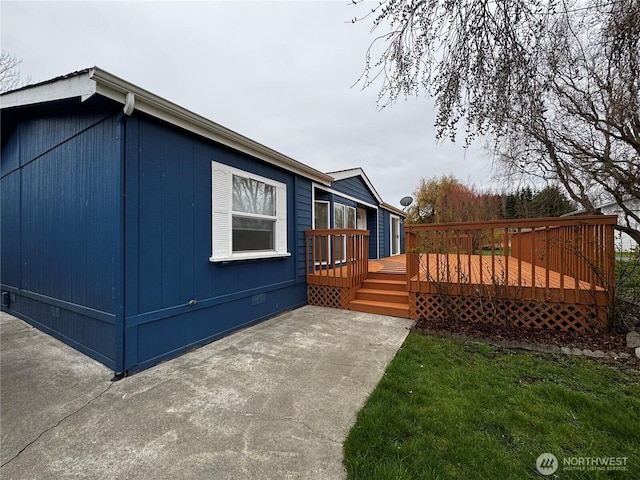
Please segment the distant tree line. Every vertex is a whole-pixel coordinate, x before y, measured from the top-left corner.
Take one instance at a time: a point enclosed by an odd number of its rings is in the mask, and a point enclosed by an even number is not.
[[[557,185],[549,185],[539,190],[526,186],[512,192],[499,194],[489,191],[482,191],[473,186],[464,185],[452,175],[429,179],[422,179],[414,194],[414,202],[407,210],[409,223],[440,223],[463,222],[499,219],[510,219],[560,216],[576,210],[576,206]]]

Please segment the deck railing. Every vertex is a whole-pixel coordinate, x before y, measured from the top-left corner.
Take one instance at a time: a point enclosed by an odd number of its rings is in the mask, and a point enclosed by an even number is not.
[[[576,298],[579,290],[595,290],[612,295],[615,278],[614,268],[613,227],[617,221],[617,216],[590,216],[509,220],[462,223],[405,225],[407,260],[407,276],[414,288],[430,290],[420,283],[444,282],[457,285],[457,291],[463,284],[499,284],[507,289],[522,291],[531,298],[542,298],[552,288],[562,300]],[[576,294],[568,293],[571,289]]]
[[[349,229],[322,229],[305,231],[305,238],[307,283],[311,285],[320,285],[344,287],[355,287],[359,285],[367,278],[368,270],[369,232],[365,230]]]

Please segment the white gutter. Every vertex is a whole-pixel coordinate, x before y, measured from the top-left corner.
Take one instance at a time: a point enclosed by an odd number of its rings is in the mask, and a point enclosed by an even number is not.
[[[82,102],[97,94],[122,104],[124,114],[130,115],[137,110],[261,160],[328,186],[332,183],[333,177],[302,163],[233,131],[105,71],[97,67],[88,69],[5,93],[0,96],[0,108],[6,109],[80,97]]]
[[[97,67],[89,69],[89,78],[96,83],[96,93],[126,105],[126,97],[129,93],[135,97],[135,109],[212,140],[277,166],[327,185],[333,181],[332,177],[261,144],[188,110],[119,78]]]

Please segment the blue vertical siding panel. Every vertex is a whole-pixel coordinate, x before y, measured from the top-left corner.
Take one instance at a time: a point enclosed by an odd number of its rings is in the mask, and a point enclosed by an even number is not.
[[[161,136],[153,122],[140,122],[139,129],[139,170],[138,201],[139,240],[137,252],[139,275],[138,294],[139,312],[153,311],[162,308],[162,243],[162,188],[163,180],[162,159],[158,153],[156,146]]]
[[[3,136],[2,141],[2,155],[0,159],[0,176],[4,177],[5,176],[16,170],[20,167],[20,123],[13,128],[13,131],[2,131]]]
[[[194,272],[194,298],[198,300],[207,299],[214,296],[214,288],[215,278],[212,273],[212,265],[209,261],[212,251],[212,206],[211,173],[212,150],[210,145],[201,141],[195,141],[193,151],[193,212],[194,220],[193,224]]]
[[[305,230],[311,229],[313,224],[312,215],[312,189],[310,181],[296,176],[295,183],[295,203],[297,211],[295,216],[296,220],[296,228],[295,237],[289,241],[291,243],[295,242],[295,251],[297,267],[297,273],[298,281],[306,282],[306,259]]]
[[[9,262],[3,262],[0,274],[4,288],[10,289],[14,297],[9,311],[113,368],[115,364],[114,312],[115,274],[118,264],[114,247],[117,243],[119,158],[115,142],[115,116],[104,110],[66,110],[64,114],[55,115],[40,113],[17,119],[17,126],[3,144],[2,171],[11,168],[12,172],[2,178],[3,213],[2,258],[13,257]],[[9,226],[14,234],[6,236]]]
[[[390,240],[389,212],[383,209],[379,209],[379,250],[380,258],[384,258],[390,256]]]
[[[124,229],[125,233],[124,244],[125,253],[124,262],[125,318],[133,316],[140,312],[139,293],[140,289],[139,280],[139,263],[140,259],[139,244],[139,224],[140,220],[139,193],[139,123],[136,115],[128,118],[126,122],[124,170]]]
[[[105,121],[64,143],[22,168],[22,215],[21,224],[23,276],[23,289],[101,311],[113,313],[114,277],[115,260],[112,246],[116,243],[115,228],[118,221],[117,202],[118,193],[114,179],[118,170],[113,140],[114,121]]]
[[[100,111],[78,113],[68,111],[21,120],[21,166],[64,143],[111,116],[111,114]]]
[[[369,259],[378,259],[378,210],[367,209],[367,226],[369,230],[370,234],[369,241]]]
[[[0,245],[2,250],[0,257],[0,280],[3,285],[8,285],[18,289],[21,285],[20,268],[20,260],[21,256],[20,251],[21,240],[20,229],[20,194],[21,172],[18,170],[2,177],[0,181]],[[3,150],[2,161],[5,162],[5,151],[8,153],[9,149]]]

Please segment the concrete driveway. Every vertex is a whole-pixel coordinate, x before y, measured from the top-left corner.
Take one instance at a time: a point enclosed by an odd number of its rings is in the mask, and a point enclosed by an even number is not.
[[[409,320],[319,307],[306,306],[239,332],[173,360],[112,383],[112,371],[6,313],[1,313],[1,392],[1,476],[4,480],[20,479],[102,478],[107,479],[337,479],[346,477],[342,462],[342,444],[359,410],[408,334]]]

